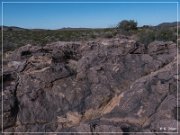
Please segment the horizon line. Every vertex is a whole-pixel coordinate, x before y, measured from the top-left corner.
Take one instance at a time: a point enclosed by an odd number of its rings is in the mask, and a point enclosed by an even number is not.
[[[84,29],[82,28],[89,29],[102,29],[111,28],[115,28],[116,26],[117,25],[113,26],[101,27],[82,27],[84,26],[74,27],[68,26],[53,28],[54,29],[64,29],[68,28],[66,29],[71,28],[69,29],[73,28],[71,29],[75,28],[74,29],[80,28]],[[149,27],[153,26],[151,27],[157,26],[164,23],[175,23],[179,24],[180,22],[180,21],[169,21],[167,22],[166,20],[165,22],[161,22],[157,24],[144,24],[136,27],[151,26]],[[30,28],[21,26],[10,25],[6,25],[2,24],[4,25],[0,25],[2,27],[16,27],[24,29],[52,29],[50,28],[42,28],[36,27],[32,28],[34,27],[28,27]]]

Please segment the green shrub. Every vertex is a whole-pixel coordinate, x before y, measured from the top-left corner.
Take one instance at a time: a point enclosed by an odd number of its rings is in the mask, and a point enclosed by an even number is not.
[[[159,29],[156,33],[156,38],[157,40],[166,41],[174,41],[175,43],[176,39],[176,35],[174,34],[173,30],[166,28],[163,28]]]
[[[112,34],[114,33],[109,31],[107,32],[105,32],[103,36],[105,38],[111,38],[115,35]]]
[[[155,28],[157,29],[151,28],[145,28],[147,29],[142,29],[142,31],[139,31],[137,35],[138,39],[138,41],[146,45],[147,45],[152,42],[156,40],[161,41],[171,41],[176,42],[177,39],[176,32],[173,32],[175,31],[169,28]]]
[[[147,45],[155,40],[155,32],[152,30],[144,30],[142,31],[137,34],[138,38],[138,41],[146,45]]]
[[[137,28],[137,22],[136,22],[133,20],[124,20],[120,22],[117,26],[117,28],[118,28],[125,31],[136,30]]]

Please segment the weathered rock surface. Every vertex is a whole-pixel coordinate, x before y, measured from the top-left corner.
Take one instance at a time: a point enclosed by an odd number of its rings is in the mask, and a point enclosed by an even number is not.
[[[177,74],[177,46],[172,42],[164,42],[156,41],[150,44],[146,50],[143,45],[129,38],[120,38],[106,39],[94,41],[80,42],[58,42],[47,45],[43,47],[27,45],[18,49],[11,53],[7,54],[4,59],[3,84],[3,132],[72,132],[87,132],[97,134],[100,132],[119,132],[119,134],[136,134],[131,132],[159,132],[177,132],[177,127],[178,117],[177,110],[180,106],[177,106],[177,85],[179,72]]]

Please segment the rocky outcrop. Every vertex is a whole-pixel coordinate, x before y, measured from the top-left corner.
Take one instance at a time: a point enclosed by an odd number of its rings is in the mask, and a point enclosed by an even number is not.
[[[72,132],[88,132],[94,134],[101,132],[119,132],[119,134],[136,134],[134,132],[169,132],[177,132],[177,122],[179,122],[177,111],[179,107],[177,104],[178,95],[177,88],[178,77],[177,68],[177,50],[176,45],[172,42],[165,42],[155,41],[145,48],[143,44],[137,42],[126,37],[120,37],[111,39],[103,39],[94,41],[78,42],[58,42],[47,45],[43,47],[37,46],[27,45],[20,48],[11,53],[7,53],[4,59],[3,84],[3,132]]]

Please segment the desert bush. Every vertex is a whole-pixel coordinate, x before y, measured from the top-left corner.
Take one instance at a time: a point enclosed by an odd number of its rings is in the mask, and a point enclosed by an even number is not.
[[[107,31],[109,32],[105,32],[103,36],[103,37],[108,38],[112,38],[114,36],[113,33],[114,32]]]
[[[138,41],[146,45],[147,47],[147,45],[155,40],[155,32],[152,30],[144,30],[140,31],[137,35],[138,37]]]
[[[95,39],[97,36],[94,34],[90,34],[90,38]]]
[[[169,28],[155,28],[157,29],[151,28],[147,28],[145,29],[144,29],[138,32],[137,37],[138,37],[138,41],[146,45],[147,45],[152,42],[156,40],[161,41],[171,41],[176,42],[177,36],[176,37],[176,32],[175,32]]]
[[[159,28],[161,29],[157,30],[156,35],[156,39],[162,41],[174,41],[175,42],[177,38],[173,31],[173,30],[166,28]]]
[[[137,29],[137,22],[136,22],[133,20],[125,20],[121,21],[120,23],[118,23],[117,27],[118,33],[128,36],[130,36],[134,34]]]
[[[137,22],[136,22],[133,20],[125,20],[121,21],[119,24],[118,22],[117,28],[118,28],[125,31],[136,30],[137,28]]]

